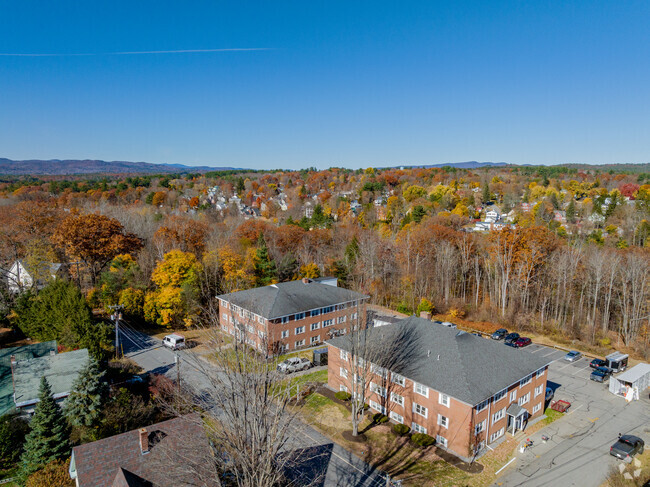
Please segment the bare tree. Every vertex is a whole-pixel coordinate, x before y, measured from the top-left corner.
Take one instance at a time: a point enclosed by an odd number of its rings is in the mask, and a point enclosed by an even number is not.
[[[345,365],[351,396],[351,414],[352,436],[359,435],[359,426],[362,421],[366,402],[371,391],[381,397],[384,414],[388,414],[390,407],[390,397],[395,387],[404,384],[399,372],[412,363],[418,350],[418,334],[415,327],[406,323],[375,328],[370,328],[363,323],[357,320],[346,335],[340,338],[341,359]]]
[[[298,380],[289,380],[277,370],[274,362],[268,361],[250,345],[258,337],[248,331],[247,326],[239,323],[238,313],[230,308],[229,313],[237,332],[232,343],[227,343],[215,329],[210,339],[210,362],[197,358],[192,354],[187,354],[183,359],[183,365],[186,369],[184,387],[174,401],[167,404],[175,411],[190,407],[203,411],[203,424],[215,452],[202,460],[213,466],[214,471],[222,477],[230,479],[226,484],[242,487],[306,486],[319,479],[311,477],[307,483],[300,473],[302,464],[312,461],[318,451],[307,453],[295,451],[305,425],[298,419],[298,409],[293,405],[301,397],[302,385]],[[263,347],[268,346],[266,339],[262,341]]]

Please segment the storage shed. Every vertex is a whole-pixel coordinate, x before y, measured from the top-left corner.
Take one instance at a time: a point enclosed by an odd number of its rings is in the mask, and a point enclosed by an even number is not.
[[[609,389],[613,394],[625,397],[629,402],[633,399],[639,399],[641,394],[650,386],[650,364],[642,363],[617,376],[611,376],[609,384]]]

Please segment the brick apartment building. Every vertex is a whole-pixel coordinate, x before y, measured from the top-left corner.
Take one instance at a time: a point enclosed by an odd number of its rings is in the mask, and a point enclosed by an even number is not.
[[[350,327],[366,321],[366,304],[369,296],[338,287],[335,278],[320,278],[284,282],[218,296],[220,323],[222,330],[234,336],[267,355],[299,349],[320,344],[329,338],[346,333]]]
[[[394,324],[367,330],[367,340],[382,344],[382,337],[393,327],[410,327],[417,338],[408,363],[400,366],[401,370],[386,370],[371,364],[370,382],[363,386],[370,409],[388,415],[393,422],[407,425],[415,432],[425,433],[437,439],[437,444],[463,458],[468,458],[488,445],[498,440],[507,432],[513,433],[524,428],[529,421],[542,415],[545,407],[548,359],[483,338],[412,316]],[[331,389],[352,392],[353,371],[366,370],[353,367],[353,359],[348,352],[351,348],[350,335],[328,339],[328,384]]]

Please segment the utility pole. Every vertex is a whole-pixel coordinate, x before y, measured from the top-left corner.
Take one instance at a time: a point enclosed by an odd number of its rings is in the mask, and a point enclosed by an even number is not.
[[[180,364],[181,362],[179,358],[178,351],[175,351],[175,362],[177,373],[177,386],[180,392],[181,383],[180,368]]]
[[[123,305],[112,305],[108,307],[113,311],[111,318],[115,325],[115,346],[116,358],[119,358],[119,323],[122,318],[122,313]]]

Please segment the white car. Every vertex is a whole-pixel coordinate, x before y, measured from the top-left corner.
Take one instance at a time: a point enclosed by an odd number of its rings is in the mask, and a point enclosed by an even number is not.
[[[186,346],[185,339],[183,336],[176,334],[171,334],[164,337],[162,341],[163,346],[167,347],[173,350],[183,349]]]
[[[304,358],[292,357],[278,364],[277,369],[278,371],[286,374],[298,371],[309,369],[312,365],[308,359]]]

